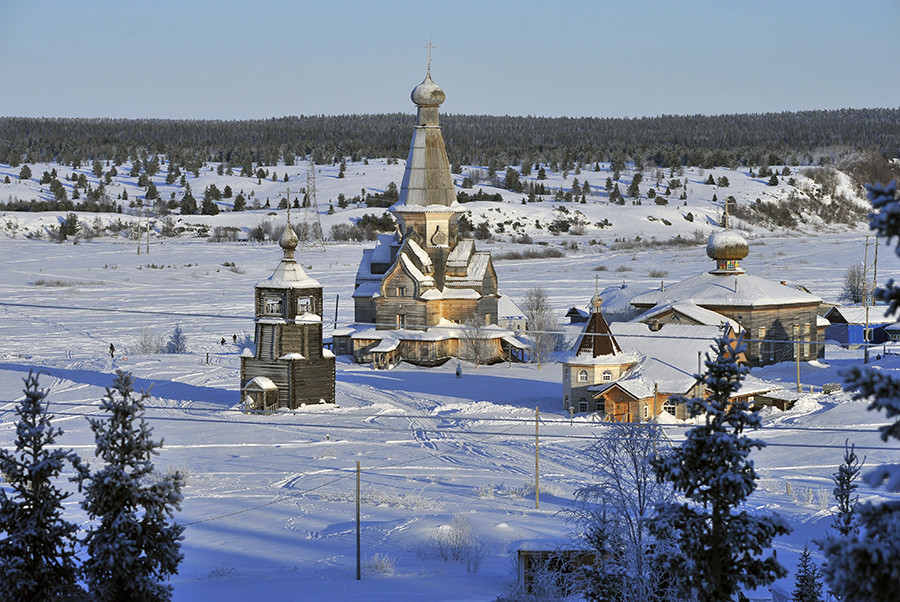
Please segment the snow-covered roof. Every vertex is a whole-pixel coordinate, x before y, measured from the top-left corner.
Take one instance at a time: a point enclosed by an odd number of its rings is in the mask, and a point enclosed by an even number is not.
[[[301,360],[306,358],[303,355],[297,352],[289,352],[279,357],[278,359],[285,360]]]
[[[421,272],[411,259],[405,253],[401,253],[399,257],[404,270],[421,286],[434,286],[435,282],[433,278]]]
[[[862,324],[866,324],[866,307],[862,306],[835,306],[828,311],[825,315],[826,319],[833,323]],[[868,309],[868,324],[890,324],[896,321],[896,316],[885,316],[886,306],[870,306]]]
[[[690,301],[675,301],[655,306],[632,320],[634,322],[650,323],[655,318],[669,311],[681,314],[701,325],[719,326],[723,323],[727,323],[735,332],[739,332],[741,328],[737,322],[726,317],[716,312],[701,307]]]
[[[563,363],[573,366],[585,366],[594,365],[598,366],[607,365],[618,365],[635,364],[640,361],[643,357],[640,353],[632,351],[619,352],[621,353],[600,355],[595,357],[588,353],[573,354],[568,357]]]
[[[750,308],[821,303],[821,299],[814,295],[783,284],[746,273],[735,273],[724,275],[705,272],[674,284],[670,285],[635,296],[630,303],[636,307],[652,307],[662,304],[684,301],[689,301],[704,307],[746,307]]]
[[[368,298],[380,295],[380,280],[375,280],[373,281],[362,281],[359,285],[353,292],[352,297],[357,298]]]
[[[467,265],[470,256],[474,251],[474,239],[460,239],[457,244],[448,255],[447,260],[448,267],[452,267],[459,268]]]
[[[391,253],[391,247],[395,242],[395,234],[382,234],[377,236],[375,248],[373,250],[372,248],[371,263],[389,264],[392,262]]]
[[[257,282],[256,287],[271,288],[321,288],[321,284],[313,278],[309,277],[294,259],[283,258],[272,275],[268,279]]]
[[[490,252],[475,252],[470,255],[465,276],[458,276],[446,275],[445,281],[448,286],[464,287],[469,288],[480,288],[484,280],[487,268],[491,261],[491,256]]]
[[[526,317],[521,309],[508,295],[501,294],[498,298],[498,319],[523,319]]]
[[[295,317],[295,322],[302,323],[318,323],[322,321],[321,316],[314,314],[310,312],[304,312],[304,313]]]
[[[387,352],[395,350],[399,347],[400,342],[398,339],[391,337],[386,337],[381,340],[376,346],[371,349],[372,352]]]
[[[259,390],[266,391],[277,390],[277,387],[272,380],[264,376],[258,376],[248,381],[244,386],[244,390]]]
[[[447,299],[479,299],[482,295],[475,290],[467,288],[456,288],[446,287],[442,292],[442,298]]]
[[[420,247],[414,240],[408,238],[407,244],[407,248],[414,253],[416,257],[423,266],[428,267],[432,267],[432,262],[430,257],[425,250]]]

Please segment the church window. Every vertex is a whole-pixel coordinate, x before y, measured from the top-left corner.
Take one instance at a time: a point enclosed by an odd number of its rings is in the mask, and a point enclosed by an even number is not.
[[[643,413],[643,418],[645,419],[649,418],[649,412],[650,414],[649,407],[650,406],[649,402],[644,402],[643,405],[643,410],[642,415]]]
[[[579,403],[579,411],[584,413],[588,412],[588,402],[585,400],[581,400]]]
[[[584,383],[588,382],[588,371],[583,369],[578,372],[578,382]]]
[[[407,287],[403,286],[398,286],[397,289],[397,296],[399,297],[403,297],[407,296]]]
[[[402,328],[406,326],[407,322],[406,318],[406,314],[397,314],[396,317],[396,322],[398,327]]]
[[[602,381],[605,382],[610,382],[612,379],[612,372],[609,370],[604,370],[602,373]]]
[[[297,310],[299,314],[308,313],[313,313],[312,301],[312,297],[300,297],[297,301]]]
[[[265,299],[265,314],[276,314],[280,315],[282,312],[282,299],[280,298],[269,297]]]

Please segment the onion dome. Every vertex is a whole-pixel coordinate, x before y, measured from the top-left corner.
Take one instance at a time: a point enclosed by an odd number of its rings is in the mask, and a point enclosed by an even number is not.
[[[739,266],[739,261],[745,258],[749,252],[749,248],[745,239],[732,231],[723,231],[712,234],[709,238],[707,244],[707,255],[717,261],[717,268],[711,273],[744,273]]]
[[[417,106],[437,107],[443,103],[445,99],[445,93],[432,79],[429,71],[424,80],[412,90],[411,99]]]
[[[295,250],[299,243],[299,239],[289,223],[288,222],[279,240],[279,245],[284,251],[284,258],[293,258]]]
[[[590,305],[591,303],[592,312],[599,312],[602,305],[602,299],[599,294],[600,293],[595,293],[591,300]]]

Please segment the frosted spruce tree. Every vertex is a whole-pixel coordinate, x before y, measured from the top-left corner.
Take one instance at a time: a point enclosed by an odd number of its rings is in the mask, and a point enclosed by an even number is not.
[[[808,546],[805,546],[799,560],[795,580],[795,587],[792,593],[792,598],[793,602],[823,602],[822,593],[823,586],[821,580],[821,574],[816,564],[812,561]]]
[[[132,375],[118,370],[116,378],[100,405],[109,415],[105,418],[89,419],[96,441],[96,454],[103,462],[103,467],[86,478],[84,508],[94,523],[84,540],[90,557],[84,564],[84,574],[92,599],[103,601],[136,600],[170,600],[171,586],[163,582],[176,572],[183,555],[180,550],[183,527],[171,521],[175,509],[181,508],[183,477],[178,471],[163,477],[155,474],[151,458],[163,444],[151,439],[152,431],[143,417],[147,392],[134,397]]]
[[[750,513],[740,507],[756,487],[757,474],[749,455],[752,450],[764,447],[764,443],[743,434],[746,429],[759,427],[760,417],[748,411],[748,402],[731,398],[750,369],[737,361],[744,348],[741,340],[731,341],[724,337],[717,340],[714,346],[715,360],[707,356],[702,384],[708,392],[705,398],[682,399],[690,416],[702,418],[702,422],[688,431],[685,440],[669,454],[653,462],[659,480],[668,482],[688,501],[658,505],[648,524],[651,534],[660,539],[673,538],[675,550],[655,554],[655,561],[668,569],[681,596],[709,602],[732,600],[741,585],[752,588],[768,584],[787,573],[773,555],[764,556],[764,549],[770,546],[773,538],[790,532],[788,524],[777,514]]]
[[[893,500],[878,504],[863,503],[856,506],[856,529],[842,536],[828,535],[822,546],[827,560],[822,570],[831,591],[845,601],[891,601],[900,599],[900,501]],[[889,419],[900,418],[900,379],[884,372],[865,367],[855,366],[845,375],[848,388],[856,389],[854,399],[870,399],[869,410],[883,410]],[[900,244],[900,204],[898,200],[896,181],[887,185],[867,185],[868,195],[875,211],[870,217],[870,228],[890,243],[896,237]],[[881,465],[863,476],[863,480],[872,487],[881,487],[890,492],[900,492],[900,464]],[[875,299],[889,303],[888,315],[897,313],[900,303],[900,285],[891,278],[885,288],[875,291]],[[900,439],[900,421],[896,421],[880,428],[882,440]],[[900,246],[895,251],[900,255]]]
[[[76,526],[62,518],[62,502],[72,494],[62,491],[54,482],[69,464],[79,473],[83,470],[78,456],[72,451],[59,449],[54,443],[62,431],[52,427],[45,400],[47,391],[39,389],[38,375],[31,372],[25,379],[24,399],[16,406],[17,415],[15,451],[0,450],[0,470],[4,482],[0,492],[0,600],[52,600],[72,595],[79,591],[76,584],[78,567],[75,555]]]

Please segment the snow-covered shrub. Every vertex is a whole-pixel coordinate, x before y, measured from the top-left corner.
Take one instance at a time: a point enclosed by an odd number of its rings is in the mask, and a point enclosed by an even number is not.
[[[375,574],[385,576],[393,575],[395,568],[395,559],[385,554],[376,553],[375,555],[366,558],[363,564],[363,569],[366,574]]]
[[[141,330],[140,335],[135,344],[135,353],[140,354],[153,354],[162,353],[165,349],[162,336],[147,328]]]
[[[424,550],[420,555],[429,556],[437,556],[446,562],[451,560],[462,563],[470,573],[477,573],[486,555],[486,549],[484,543],[475,534],[474,528],[471,522],[467,517],[458,514],[453,516],[452,523],[439,526],[434,529]]]

